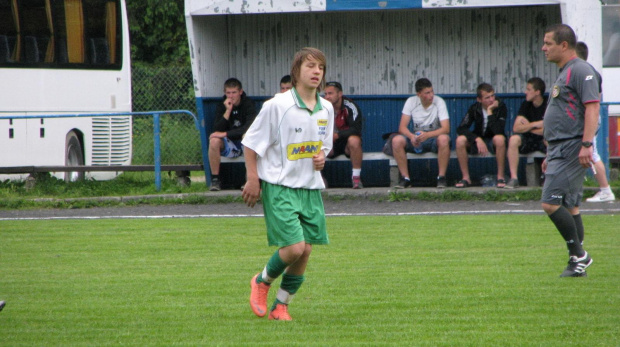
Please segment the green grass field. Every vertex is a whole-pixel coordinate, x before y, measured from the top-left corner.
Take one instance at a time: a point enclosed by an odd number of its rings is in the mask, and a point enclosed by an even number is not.
[[[293,322],[276,322],[253,316],[248,303],[250,278],[263,267],[274,249],[267,247],[262,218],[208,219],[0,221],[0,299],[8,301],[0,316],[0,346],[67,345],[227,345],[338,346],[342,345],[467,346],[620,346],[620,217],[612,215],[583,216],[586,227],[586,248],[595,260],[587,278],[558,278],[568,259],[564,244],[548,218],[542,215],[499,215],[495,216],[346,217],[328,218],[331,245],[314,247],[304,284],[290,307]],[[275,296],[275,287],[270,294],[270,303]]]

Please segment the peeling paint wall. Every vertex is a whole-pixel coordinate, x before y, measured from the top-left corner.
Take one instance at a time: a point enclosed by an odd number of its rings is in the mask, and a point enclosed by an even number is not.
[[[289,73],[293,55],[300,47],[313,46],[325,51],[328,60],[327,79],[341,81],[347,95],[414,94],[414,82],[421,77],[428,77],[433,83],[437,94],[474,93],[477,85],[484,81],[493,84],[499,93],[522,93],[528,78],[539,75],[550,85],[557,75],[556,66],[547,62],[541,49],[545,26],[561,22],[560,6],[522,6],[517,7],[401,10],[393,11],[319,12],[209,16],[193,17],[194,32],[200,34],[193,47],[202,80],[197,82],[198,94],[205,97],[222,96],[222,82],[233,75],[241,80],[247,93],[258,96],[271,95],[278,91],[279,78]]]

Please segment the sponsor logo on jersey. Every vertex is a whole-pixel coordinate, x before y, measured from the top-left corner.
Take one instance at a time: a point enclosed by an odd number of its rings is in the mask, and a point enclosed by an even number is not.
[[[302,132],[302,128],[295,128],[295,132],[297,133],[301,133]]]
[[[590,75],[586,76],[585,80],[588,81],[588,80],[592,80],[593,79],[593,75]]]
[[[560,93],[560,89],[559,86],[555,85],[554,86],[552,92],[552,97],[554,98],[558,97]]]
[[[328,122],[328,120],[326,119],[318,119],[317,121],[317,125],[320,126],[327,126]]]
[[[311,158],[321,150],[322,145],[322,141],[310,141],[306,142],[292,144],[287,145],[287,159],[293,161],[306,158]]]

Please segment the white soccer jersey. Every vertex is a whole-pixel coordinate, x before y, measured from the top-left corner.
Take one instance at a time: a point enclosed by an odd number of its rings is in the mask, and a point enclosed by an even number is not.
[[[246,133],[242,142],[244,146],[254,150],[257,154],[257,167],[259,178],[267,182],[292,188],[321,189],[325,188],[320,171],[314,170],[312,156],[323,150],[325,157],[332,150],[333,134],[334,111],[331,103],[317,95],[318,102],[312,115],[294,88],[284,93],[280,93],[264,103],[260,112]]]
[[[401,113],[410,116],[413,123],[413,131],[433,131],[441,128],[440,122],[443,120],[448,120],[449,116],[445,102],[442,98],[436,95],[433,98],[432,104],[426,109],[423,107],[419,97],[417,95],[408,98],[406,101]]]

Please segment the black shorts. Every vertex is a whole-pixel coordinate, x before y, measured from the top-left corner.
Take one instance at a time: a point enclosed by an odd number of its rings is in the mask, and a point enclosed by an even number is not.
[[[524,136],[523,134],[518,134],[521,138],[522,145],[519,148],[519,154],[528,154],[533,152],[538,151],[546,153],[547,149],[542,139],[538,140],[528,136]]]
[[[327,157],[331,159],[343,154],[348,158],[350,158],[350,155],[346,153],[346,148],[348,141],[349,136],[345,137],[340,137],[335,141],[334,141],[331,153],[327,156]]]

